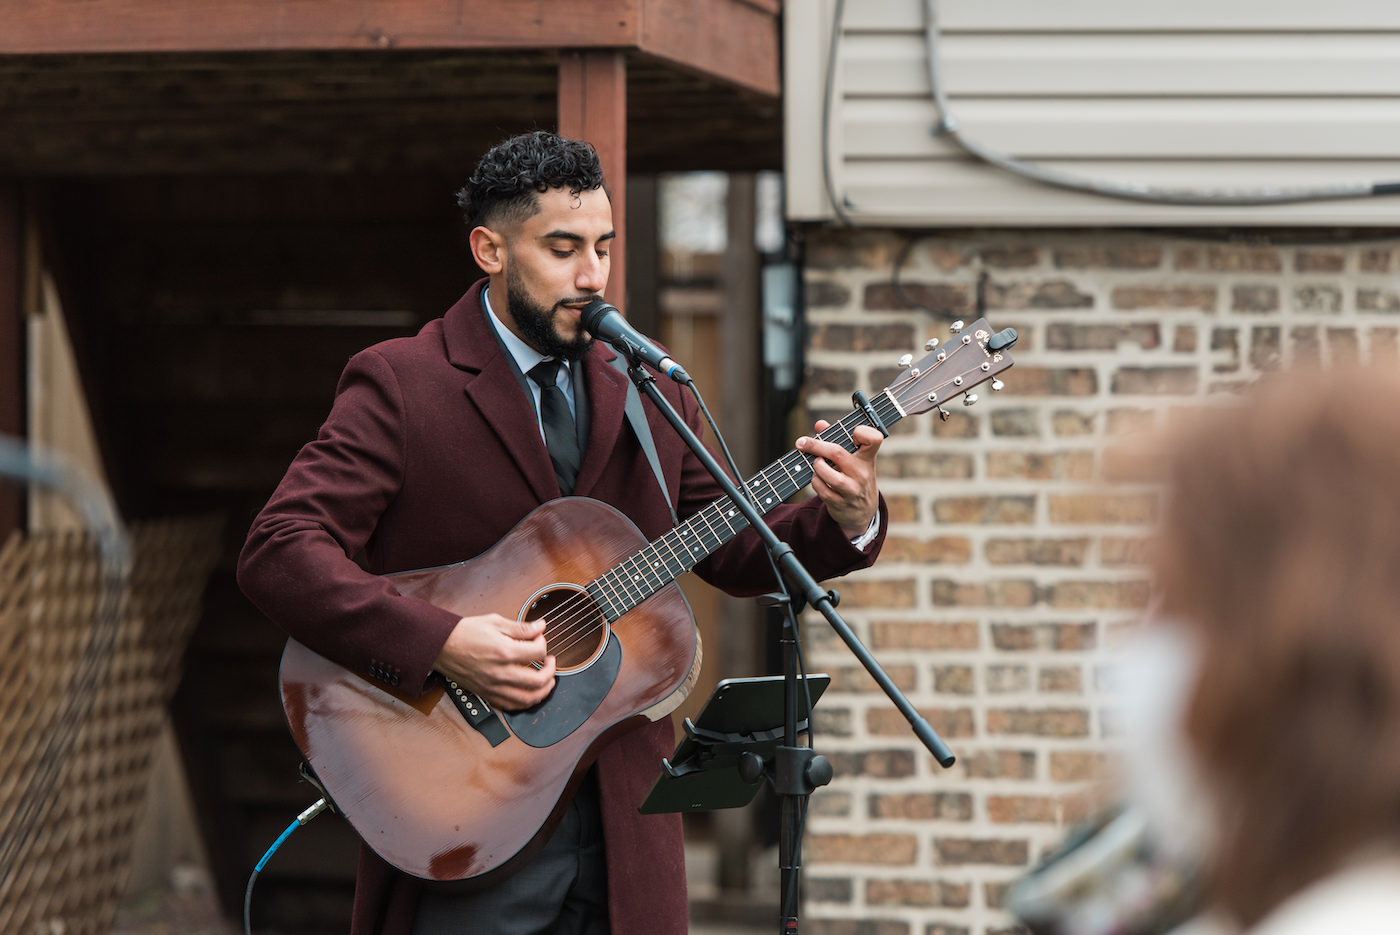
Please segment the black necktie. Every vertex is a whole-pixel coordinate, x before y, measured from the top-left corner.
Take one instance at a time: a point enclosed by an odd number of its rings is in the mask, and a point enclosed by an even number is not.
[[[572,493],[580,462],[576,425],[563,392],[556,384],[560,362],[556,360],[544,360],[531,369],[529,375],[541,388],[540,412],[547,446],[561,492],[566,496]]]

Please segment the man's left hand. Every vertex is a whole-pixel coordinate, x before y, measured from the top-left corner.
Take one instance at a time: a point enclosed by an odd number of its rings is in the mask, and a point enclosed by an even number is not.
[[[858,447],[853,453],[838,444],[806,436],[797,438],[796,448],[813,459],[812,488],[825,505],[829,514],[852,540],[866,533],[878,510],[878,492],[876,481],[875,459],[883,441],[883,435],[872,426],[862,425],[854,429],[852,436]],[[818,435],[830,426],[826,420],[818,420],[814,427]]]

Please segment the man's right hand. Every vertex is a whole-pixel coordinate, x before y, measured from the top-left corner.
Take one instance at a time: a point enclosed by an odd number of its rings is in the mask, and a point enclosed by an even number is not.
[[[451,632],[436,660],[435,669],[473,692],[493,706],[508,711],[522,710],[540,703],[549,695],[555,685],[555,658],[547,653],[544,620],[520,622],[496,614],[462,617]]]

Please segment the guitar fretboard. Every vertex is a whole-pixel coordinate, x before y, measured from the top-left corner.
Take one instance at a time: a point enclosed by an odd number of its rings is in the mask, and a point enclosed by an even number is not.
[[[717,500],[591,582],[585,589],[595,600],[609,621],[614,621],[717,550],[750,524],[738,507],[726,496]],[[760,513],[766,514],[810,483],[813,474],[810,457],[793,449],[744,483]],[[862,409],[855,409],[817,436],[853,452],[857,446],[851,434],[856,427],[870,422]],[[885,426],[894,425],[904,414],[887,390],[871,401],[871,407]]]

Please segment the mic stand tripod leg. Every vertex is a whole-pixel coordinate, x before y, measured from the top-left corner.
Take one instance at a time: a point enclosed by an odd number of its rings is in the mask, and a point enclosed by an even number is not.
[[[781,640],[784,670],[784,715],[783,742],[775,750],[769,774],[780,803],[779,849],[781,926],[779,935],[798,935],[799,925],[801,847],[810,795],[816,788],[829,783],[834,774],[830,762],[807,746],[797,745],[798,724],[806,719],[809,736],[814,713],[808,699],[798,697],[799,686],[805,689],[805,683],[799,679],[797,660],[797,629],[801,598],[785,593],[768,596],[769,605],[782,607],[784,620]],[[800,710],[806,712],[805,718],[800,717]]]

